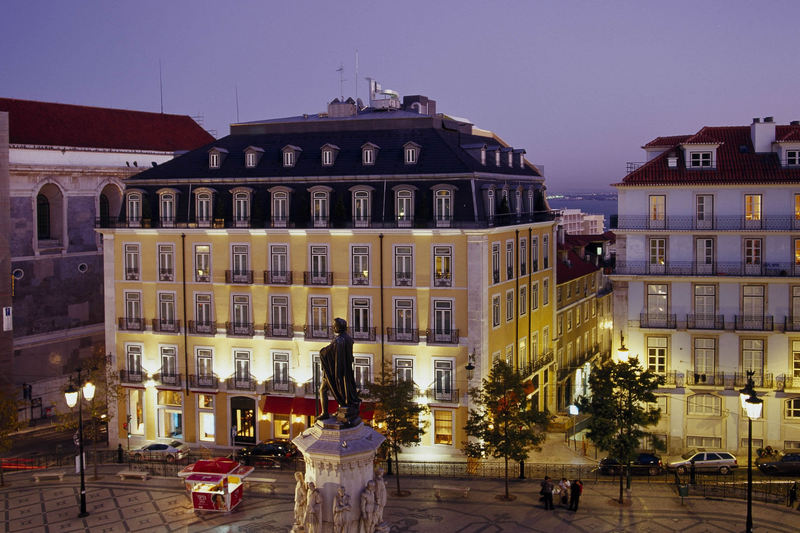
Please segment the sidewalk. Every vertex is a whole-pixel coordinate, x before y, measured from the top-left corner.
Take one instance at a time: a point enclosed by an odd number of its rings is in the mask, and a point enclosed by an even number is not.
[[[746,504],[743,500],[711,499],[689,496],[683,506],[672,485],[662,484],[635,484],[627,504],[621,506],[615,502],[617,485],[605,482],[587,482],[578,512],[571,512],[562,507],[546,512],[538,500],[539,480],[511,481],[510,491],[517,499],[512,502],[500,502],[494,497],[503,493],[503,482],[494,480],[448,480],[447,484],[471,487],[468,499],[446,494],[441,502],[435,501],[432,486],[440,480],[428,478],[401,478],[401,488],[412,493],[406,498],[393,497],[395,479],[389,476],[387,483],[389,497],[384,518],[394,526],[392,532],[480,533],[493,532],[546,532],[581,531],[594,533],[638,531],[677,532],[728,532],[744,530]],[[94,481],[87,476],[87,506],[90,516],[79,520],[78,476],[69,473],[62,482],[48,480],[34,486],[30,473],[8,474],[5,479],[12,485],[0,488],[0,504],[5,512],[3,523],[5,530],[15,533],[89,531],[93,533],[111,533],[127,531],[232,532],[287,531],[291,527],[294,485],[291,472],[279,472],[275,496],[247,491],[240,507],[230,514],[194,514],[177,478],[157,478],[144,483],[137,480],[120,481],[114,474],[121,466],[104,465],[101,469],[101,480]],[[753,502],[755,532],[797,532],[800,521],[800,511],[778,505]]]

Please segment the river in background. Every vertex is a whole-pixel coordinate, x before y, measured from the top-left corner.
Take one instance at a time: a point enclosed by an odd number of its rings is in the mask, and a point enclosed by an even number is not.
[[[606,230],[610,229],[610,224],[611,216],[617,214],[617,198],[606,194],[600,195],[587,195],[571,194],[571,195],[548,197],[548,203],[551,209],[578,209],[587,214],[600,214],[604,215]]]

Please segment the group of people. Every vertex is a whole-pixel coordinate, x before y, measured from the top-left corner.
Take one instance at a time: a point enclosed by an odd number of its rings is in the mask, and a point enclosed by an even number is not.
[[[583,488],[583,484],[580,479],[576,479],[571,482],[564,477],[557,484],[548,476],[545,477],[541,484],[540,496],[540,501],[544,501],[545,510],[554,510],[554,496],[558,496],[560,500],[561,505],[568,506],[568,510],[577,511]]]

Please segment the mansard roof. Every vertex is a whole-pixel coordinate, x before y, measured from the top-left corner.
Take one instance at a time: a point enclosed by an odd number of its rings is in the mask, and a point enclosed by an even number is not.
[[[213,142],[214,138],[189,116],[95,107],[4,98],[0,98],[0,111],[9,112],[10,143],[26,145],[135,150],[149,150],[169,152],[188,150]]]

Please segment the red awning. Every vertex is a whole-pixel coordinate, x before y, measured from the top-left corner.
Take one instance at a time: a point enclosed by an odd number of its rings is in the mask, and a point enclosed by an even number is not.
[[[371,402],[362,402],[360,406],[360,411],[359,416],[363,419],[367,420],[371,420],[374,418],[375,404]]]
[[[290,414],[293,400],[293,397],[279,396],[267,395],[262,405],[262,412],[267,412],[277,414]]]
[[[278,414],[289,414],[313,416],[317,414],[316,400],[312,398],[267,395],[264,399],[262,406],[262,412]],[[375,407],[374,403],[362,402],[360,409],[360,418],[369,420],[373,419]],[[329,413],[333,414],[338,410],[338,405],[335,400],[328,400],[328,407]]]
[[[317,400],[310,398],[295,397],[292,403],[292,413],[298,415],[304,415],[313,416],[317,414]],[[328,409],[329,413],[334,414],[338,408],[338,405],[335,400],[328,399]]]

